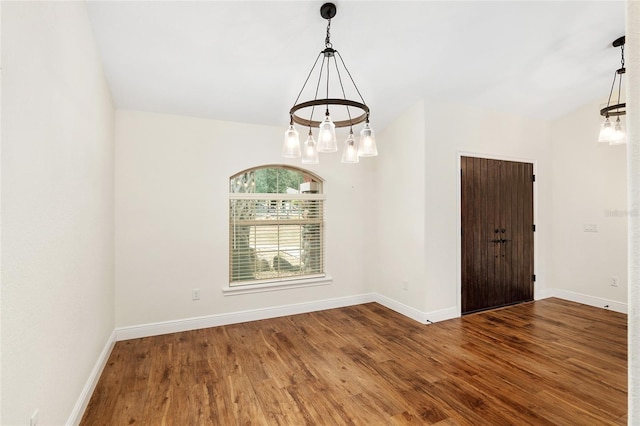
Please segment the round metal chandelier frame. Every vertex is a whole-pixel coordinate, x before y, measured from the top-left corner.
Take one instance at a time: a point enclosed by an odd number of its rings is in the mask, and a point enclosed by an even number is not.
[[[307,108],[312,108],[316,106],[321,106],[338,105],[358,108],[364,112],[360,115],[349,119],[337,121],[333,121],[336,128],[342,128],[352,126],[368,120],[369,114],[369,107],[363,103],[346,99],[332,98],[327,99],[318,99],[297,104],[292,107],[290,111],[290,115],[293,122],[308,127],[318,127],[321,123],[321,121],[303,118],[295,113],[298,111]]]

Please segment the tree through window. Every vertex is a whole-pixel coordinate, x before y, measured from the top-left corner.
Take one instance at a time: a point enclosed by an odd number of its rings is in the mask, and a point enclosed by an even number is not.
[[[277,281],[324,276],[324,232],[322,182],[320,178],[306,170],[285,166],[266,166],[240,172],[230,178],[230,286],[262,282]]]

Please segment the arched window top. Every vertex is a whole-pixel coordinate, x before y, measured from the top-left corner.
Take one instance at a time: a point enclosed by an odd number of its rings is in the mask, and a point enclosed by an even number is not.
[[[292,166],[280,165],[268,165],[253,168],[242,171],[234,175],[230,179],[230,193],[282,194],[315,193],[322,193],[322,179],[317,175],[307,170]]]

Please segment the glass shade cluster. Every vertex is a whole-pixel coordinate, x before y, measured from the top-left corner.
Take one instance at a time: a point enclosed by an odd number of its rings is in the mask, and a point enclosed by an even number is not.
[[[619,116],[615,117],[615,121],[611,121],[613,117],[606,116],[603,123],[602,123],[599,135],[598,142],[603,143],[607,143],[610,145],[619,145],[626,144],[627,140],[625,129]]]
[[[310,126],[307,138],[301,147],[299,133],[293,124],[289,125],[285,133],[282,155],[287,158],[301,158],[302,163],[307,164],[315,164],[319,163],[319,153],[333,153],[338,151],[338,146],[336,134],[336,127],[329,114],[326,114],[324,119],[318,127],[318,131],[317,142],[314,138],[311,126]],[[360,132],[360,136],[358,141],[356,141],[352,127],[344,143],[341,160],[344,163],[358,163],[360,157],[369,157],[378,155],[374,132],[367,120]]]

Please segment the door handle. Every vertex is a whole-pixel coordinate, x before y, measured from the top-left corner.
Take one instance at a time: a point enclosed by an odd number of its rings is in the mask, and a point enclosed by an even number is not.
[[[498,244],[506,243],[512,241],[511,239],[493,239],[495,240],[490,240],[490,242],[495,243],[500,243]]]

